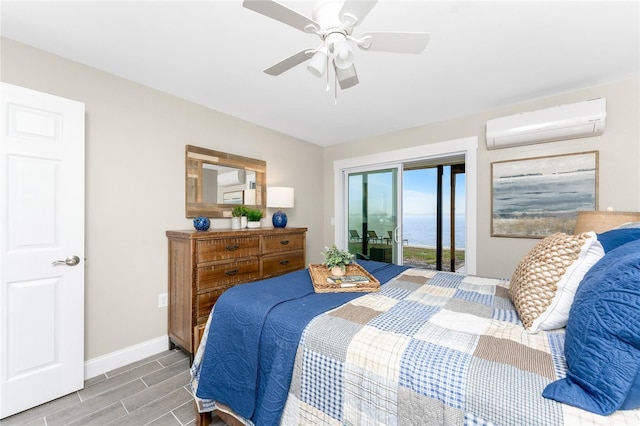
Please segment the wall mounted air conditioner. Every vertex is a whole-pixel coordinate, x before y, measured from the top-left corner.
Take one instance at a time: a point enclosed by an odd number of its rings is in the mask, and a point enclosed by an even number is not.
[[[606,119],[606,98],[599,98],[592,100],[558,106],[541,110],[516,114],[486,121],[486,143],[488,149],[495,149],[562,140],[595,136],[603,133]]]
[[[218,174],[217,181],[218,185],[222,187],[239,185],[240,184],[244,184],[245,180],[245,170],[238,169],[228,172]]]

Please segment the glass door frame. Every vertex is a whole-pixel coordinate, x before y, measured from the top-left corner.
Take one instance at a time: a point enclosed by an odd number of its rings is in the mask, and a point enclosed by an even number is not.
[[[347,247],[348,239],[348,232],[345,211],[347,204],[347,194],[344,190],[345,170],[353,169],[359,167],[381,169],[390,164],[413,161],[417,159],[432,158],[443,158],[464,155],[464,159],[466,171],[465,175],[466,199],[465,203],[466,209],[465,263],[466,273],[472,275],[476,274],[477,244],[477,220],[478,140],[477,135],[458,139],[441,142],[436,142],[408,148],[382,152],[339,160],[335,160],[333,164],[334,172],[333,188],[334,200],[332,223],[334,227],[333,234],[333,241],[340,247]]]
[[[389,172],[394,173],[395,187],[393,190],[395,194],[395,215],[393,237],[389,242],[392,249],[392,263],[398,264],[402,264],[403,255],[402,252],[403,246],[398,242],[402,242],[402,179],[403,163],[392,163],[381,166],[373,166],[357,167],[343,170],[342,179],[343,183],[342,192],[345,195],[342,221],[345,225],[344,234],[344,248],[348,247],[349,237],[349,193],[349,176],[353,174],[362,174],[382,172]],[[366,248],[366,243],[367,235],[362,235],[363,245]],[[386,238],[386,236],[381,236],[381,238]]]

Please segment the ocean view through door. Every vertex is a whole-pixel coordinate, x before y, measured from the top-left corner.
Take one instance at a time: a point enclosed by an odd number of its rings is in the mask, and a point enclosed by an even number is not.
[[[464,269],[466,240],[465,202],[466,194],[464,161],[442,164],[442,160],[435,163],[422,161],[402,164],[392,168],[354,172],[348,174],[347,223],[349,250],[361,258],[393,263],[400,263],[423,268],[451,271],[460,271]]]
[[[356,254],[358,258],[374,260],[389,263],[399,263],[401,248],[398,243],[400,238],[401,230],[398,226],[398,167],[381,170],[352,173],[348,174],[348,217],[347,222],[349,251]]]
[[[403,206],[402,225],[405,241],[403,249],[403,264],[432,269],[450,271],[461,271],[465,264],[466,231],[465,202],[466,195],[465,180],[465,166],[463,162],[456,164],[431,164],[417,163],[404,165],[403,178]]]

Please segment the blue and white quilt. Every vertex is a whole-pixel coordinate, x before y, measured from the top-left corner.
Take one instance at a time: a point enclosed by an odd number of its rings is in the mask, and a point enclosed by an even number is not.
[[[363,294],[355,292],[315,294],[308,270],[301,270],[281,276],[261,281],[235,286],[225,292],[218,300],[210,316],[205,334],[206,338],[199,346],[204,348],[202,355],[197,354],[192,371],[194,379],[194,393],[200,400],[215,401],[216,406],[223,404],[232,408],[234,412],[243,418],[260,425],[278,424],[286,400],[297,347],[304,328],[315,316],[339,306]],[[377,262],[359,261],[361,265],[377,278],[382,285],[408,268],[407,267]]]
[[[508,281],[420,269],[407,269],[381,287],[381,291],[356,297],[322,314],[316,315],[303,329],[289,376],[288,394],[283,410],[272,417],[271,423],[240,417],[246,424],[321,425],[560,425],[595,425],[640,424],[640,410],[619,411],[606,418],[542,397],[544,386],[566,375],[563,330],[531,334],[525,331],[508,296]],[[204,379],[199,365],[203,355],[199,349],[194,366],[194,389]],[[216,408],[216,402],[198,400],[201,412]]]

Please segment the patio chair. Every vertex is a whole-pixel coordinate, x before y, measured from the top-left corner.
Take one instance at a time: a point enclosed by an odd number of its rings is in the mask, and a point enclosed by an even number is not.
[[[383,239],[381,237],[377,236],[376,232],[372,230],[369,230],[367,236],[368,234],[368,242],[373,243],[377,243],[375,242],[382,243],[383,241]]]
[[[360,237],[358,232],[356,231],[358,230],[349,230],[350,237],[350,241],[353,242],[360,242],[362,241],[362,237]]]

